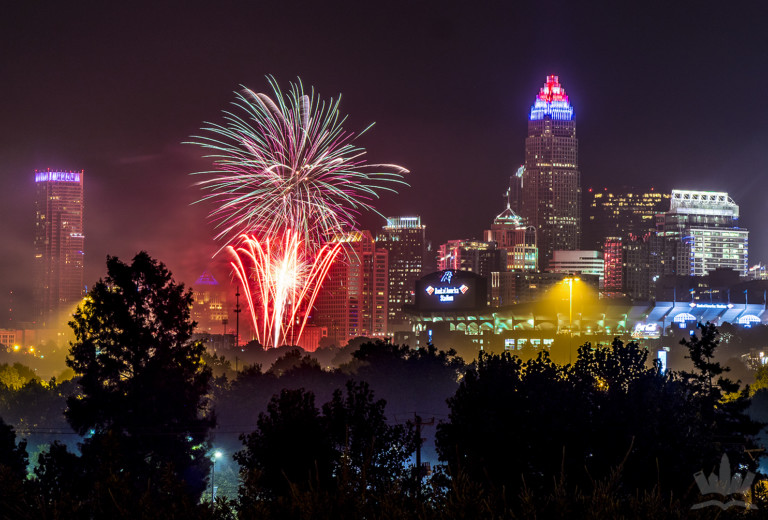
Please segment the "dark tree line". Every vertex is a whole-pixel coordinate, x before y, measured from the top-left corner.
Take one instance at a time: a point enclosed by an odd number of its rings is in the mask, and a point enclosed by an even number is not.
[[[406,464],[413,450],[413,432],[410,425],[388,425],[384,413],[385,401],[375,399],[367,384],[349,381],[344,391],[336,390],[331,400],[322,406],[322,411],[316,407],[313,394],[300,390],[284,390],[270,401],[267,412],[260,414],[256,431],[242,437],[245,448],[234,456],[242,469],[238,508],[241,518],[283,518],[307,516],[325,518],[373,517],[381,503],[406,491],[407,486],[413,484]]]
[[[754,438],[761,426],[743,414],[749,401],[746,392],[738,392],[738,385],[719,377],[723,369],[716,363],[707,362],[716,343],[716,329],[710,325],[703,325],[700,336],[685,341],[698,372],[688,374],[662,373],[658,364],[648,365],[648,352],[633,343],[624,344],[618,339],[610,346],[583,345],[573,366],[555,365],[545,353],[525,362],[512,355],[482,355],[468,372],[450,403],[450,420],[438,426],[438,449],[453,475],[463,474],[495,492],[499,499],[513,499],[524,484],[530,492],[546,493],[556,476],[573,489],[589,489],[597,478],[606,477],[620,467],[622,485],[629,491],[660,492],[683,499],[696,492],[692,475],[703,469],[710,471],[727,452],[734,467],[757,471],[757,463],[745,450],[756,448]]]

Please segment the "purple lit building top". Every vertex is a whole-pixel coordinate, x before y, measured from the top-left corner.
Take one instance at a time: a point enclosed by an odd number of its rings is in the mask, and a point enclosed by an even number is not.
[[[35,170],[35,183],[46,182],[70,182],[79,183],[81,179],[82,170],[80,171],[50,171],[52,170],[40,171]]]

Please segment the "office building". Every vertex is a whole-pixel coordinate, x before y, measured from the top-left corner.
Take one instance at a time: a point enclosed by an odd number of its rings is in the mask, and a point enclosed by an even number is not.
[[[494,242],[497,248],[506,252],[506,271],[537,271],[538,252],[536,244],[536,229],[532,226],[525,226],[522,218],[513,211],[508,203],[507,208],[495,218],[490,230],[485,230],[484,237],[486,242]]]
[[[768,271],[764,263],[759,263],[749,268],[747,275],[747,278],[751,280],[768,280]]]
[[[676,262],[674,272],[666,272],[662,274],[703,276],[718,268],[730,268],[744,276],[748,273],[748,230],[739,226],[739,206],[724,192],[673,190],[671,195],[669,212],[657,215],[656,225],[658,235],[666,241],[674,243],[676,251],[674,255]]]
[[[441,245],[439,249],[438,266],[439,271],[456,270],[473,272],[487,279],[487,304],[493,306],[501,305],[501,273],[505,272],[507,267],[507,251],[499,247],[495,241],[461,240],[452,240]]]
[[[319,327],[325,327],[330,341],[339,346],[343,346],[351,339],[359,336],[372,337],[384,337],[388,330],[388,251],[378,246],[369,230],[349,233],[344,239],[346,252],[332,266],[317,296],[312,317],[312,324]]]
[[[603,294],[608,297],[618,297],[623,295],[624,287],[624,243],[622,237],[607,237],[604,242],[602,249],[603,253],[604,269]]]
[[[35,172],[34,177],[36,193],[35,202],[34,258],[35,280],[34,288],[35,306],[35,316],[38,326],[45,327],[55,326],[74,310],[85,294],[84,281],[84,237],[83,224],[84,194],[83,189],[84,171],[49,170]]]
[[[415,281],[423,275],[425,250],[425,226],[421,224],[421,217],[387,217],[387,225],[383,227],[376,239],[377,246],[388,250],[388,325],[391,331],[408,326],[407,317],[403,311],[403,306],[412,304],[414,300]]]
[[[498,247],[495,242],[490,242],[475,240],[451,240],[446,243],[440,245],[438,255],[438,270],[460,270],[473,272],[487,278],[493,272],[506,271],[506,252]]]
[[[555,273],[573,275],[579,274],[588,275],[596,275],[599,279],[602,288],[603,282],[605,265],[602,251],[554,251],[552,261],[550,262],[548,272]]]
[[[604,188],[598,189],[589,188],[584,191],[583,246],[599,250],[607,237],[626,237],[631,234],[639,237],[650,231],[654,231],[656,226],[655,215],[666,211],[669,207],[670,193],[657,191],[653,188],[647,189],[641,189],[630,187],[625,187],[618,189]]]
[[[576,137],[576,124],[568,97],[557,76],[547,76],[545,85],[540,91],[531,109],[528,124],[528,134],[525,144],[525,166],[522,174],[520,215],[524,218],[526,224],[536,228],[540,267],[546,270],[555,250],[576,250],[580,248],[581,226],[581,195],[580,174],[578,166],[578,141]]]
[[[204,271],[192,286],[194,299],[192,309],[192,317],[197,324],[196,331],[200,333],[219,334],[235,333],[235,324],[229,322],[229,316],[226,289],[222,287],[209,271]],[[245,331],[249,324],[244,322],[241,332]]]

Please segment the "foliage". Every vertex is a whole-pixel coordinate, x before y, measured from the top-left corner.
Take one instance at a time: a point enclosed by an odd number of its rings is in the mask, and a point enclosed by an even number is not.
[[[750,386],[750,395],[754,395],[756,393],[760,390],[768,389],[768,365],[761,365],[757,370],[755,376],[755,380],[754,384]]]
[[[60,383],[53,379],[46,383],[36,379],[32,379],[19,388],[14,389],[0,385],[0,416],[9,424],[14,426],[18,434],[28,440],[28,446],[33,447],[48,444],[61,436],[73,433],[64,416],[67,396],[76,394],[76,385],[71,381]],[[35,458],[33,449],[30,453],[33,462]]]
[[[248,365],[232,379],[221,375],[208,395],[225,422],[215,445],[230,454],[238,447],[226,445],[229,432],[248,431],[235,458],[240,465],[241,482],[237,502],[225,498],[220,487],[216,504],[199,501],[200,493],[173,461],[147,449],[170,445],[187,454],[191,471],[197,470],[193,457],[205,458],[207,443],[151,444],[162,436],[129,420],[142,414],[120,408],[88,429],[79,455],[56,441],[41,453],[32,480],[24,480],[25,447],[0,420],[0,518],[243,518],[416,518],[688,518],[690,505],[700,500],[692,475],[701,470],[709,474],[725,452],[734,467],[754,471],[756,465],[746,454],[759,427],[742,413],[748,401],[745,392],[731,392],[718,351],[717,329],[702,325],[701,334],[684,341],[695,370],[690,373],[663,373],[640,346],[615,340],[612,345],[581,345],[571,365],[559,366],[543,352],[527,360],[509,354],[483,355],[468,368],[454,353],[428,348],[417,350],[384,342],[362,343],[344,370],[322,370],[313,357],[295,348],[282,348],[270,371]],[[62,383],[34,380],[15,390],[0,385],[0,416],[8,415],[21,436],[62,422],[63,402],[93,399],[77,381]],[[415,441],[412,424],[396,425],[402,411],[440,409],[434,404],[450,394],[447,419],[438,428],[438,451],[445,464],[423,480],[408,468]],[[149,417],[155,417],[158,396],[148,390],[136,393],[126,377],[107,383],[134,392],[135,400],[122,398],[115,403],[149,407]],[[216,464],[216,483],[235,488],[234,464]],[[744,512],[718,511],[695,513],[695,518],[735,518]],[[157,371],[142,382],[168,392],[161,379],[166,372]],[[191,404],[200,419],[206,415],[202,397]],[[106,389],[99,402],[104,405],[113,397]],[[130,376],[140,378],[150,359]],[[10,473],[4,461],[13,459],[17,468]],[[758,392],[752,404],[765,399],[766,392]],[[208,371],[197,358],[197,370]],[[125,355],[141,356],[128,348]],[[761,510],[768,504],[757,497]]]
[[[113,256],[107,259],[107,278],[95,285],[71,322],[76,336],[67,363],[79,376],[80,394],[68,398],[67,420],[82,435],[93,433],[82,446],[85,463],[108,473],[101,482],[110,482],[109,476],[119,476],[119,480],[138,490],[146,487],[148,478],[158,480],[169,471],[186,483],[193,499],[203,491],[210,462],[207,457],[207,434],[214,421],[207,409],[206,397],[212,373],[200,360],[205,348],[201,343],[189,341],[195,325],[190,316],[192,293],[174,281],[165,266],[141,251],[129,266]]]
[[[385,401],[375,399],[367,384],[349,381],[344,392],[337,390],[330,401],[322,407],[322,416],[315,406],[313,394],[302,390],[284,390],[270,401],[267,414],[260,414],[257,431],[242,437],[245,448],[234,457],[240,463],[243,482],[240,493],[241,518],[253,518],[270,514],[280,518],[300,514],[327,517],[333,512],[334,516],[355,514],[368,516],[392,494],[399,495],[408,478],[406,463],[413,449],[413,435],[410,427],[388,424],[384,413]]]
[[[694,367],[698,372],[690,375],[702,384],[706,385],[710,395],[716,402],[720,399],[723,393],[734,392],[738,390],[738,385],[726,378],[720,377],[723,373],[729,371],[729,367],[722,367],[720,363],[714,360],[716,350],[719,344],[718,331],[714,324],[708,323],[704,324],[698,323],[697,328],[701,331],[699,335],[695,335],[690,338],[684,338],[679,342],[689,350],[688,358],[692,360]],[[715,377],[717,377],[715,385],[712,384]]]
[[[236,373],[232,366],[231,361],[225,358],[223,354],[219,356],[215,353],[210,353],[206,350],[204,350],[201,358],[204,364],[211,369],[212,377],[225,377],[229,379],[236,377]]]
[[[296,369],[320,369],[319,363],[309,354],[302,355],[302,350],[298,348],[294,348],[275,360],[268,373],[274,374],[278,378],[286,373]]]
[[[330,486],[334,455],[333,448],[327,427],[315,405],[314,395],[301,390],[284,390],[270,401],[266,413],[259,414],[257,431],[240,437],[246,448],[234,456],[241,466],[244,484],[240,496],[241,504],[246,508],[256,502],[290,496],[291,488],[308,489],[312,486],[323,489]]]
[[[744,400],[722,403],[719,385],[709,386],[710,377],[717,375],[718,366],[707,359],[713,355],[711,329],[707,329],[703,340],[691,339],[691,354],[703,371],[696,374],[662,374],[658,365],[647,364],[647,352],[634,343],[623,344],[618,338],[609,346],[582,345],[574,365],[556,366],[545,352],[526,362],[509,354],[481,355],[475,365],[468,370],[454,397],[449,399],[450,420],[438,427],[437,445],[441,459],[446,461],[451,475],[461,474],[487,488],[497,490],[502,500],[512,499],[523,484],[533,493],[541,493],[556,474],[567,475],[570,489],[589,489],[596,478],[607,478],[617,466],[624,470],[623,483],[630,492],[656,490],[680,496],[690,492],[695,471],[711,469],[725,451],[734,462],[755,470],[755,463],[749,461],[744,449],[752,447],[759,427],[744,415]],[[499,450],[498,446],[510,446],[509,450]]]
[[[323,406],[323,415],[328,425],[329,433],[338,454],[335,473],[342,481],[355,483],[348,491],[361,500],[365,500],[369,491],[374,493],[386,490],[394,481],[403,480],[408,475],[406,463],[415,447],[412,425],[389,425],[384,412],[386,404],[385,400],[375,400],[374,395],[367,383],[363,382],[348,381],[345,394],[339,388],[334,392],[332,400]]]
[[[26,475],[27,459],[26,442],[22,440],[17,445],[16,437],[14,429],[0,418],[0,466],[5,468],[20,479],[23,479]]]
[[[25,441],[16,442],[16,435],[14,429],[0,418],[0,505],[0,518],[9,518],[21,514],[25,508],[24,499],[24,481],[26,476],[27,458],[26,445]]]
[[[183,519],[208,519],[231,518],[226,504],[215,508],[208,503],[199,503],[189,491],[184,482],[179,480],[172,468],[167,465],[153,478],[145,480],[143,488],[135,490],[133,485],[134,475],[124,470],[125,462],[122,458],[131,455],[120,446],[126,439],[117,435],[107,434],[98,438],[99,447],[90,443],[83,447],[114,458],[106,459],[97,466],[93,465],[89,455],[85,453],[82,458],[68,451],[65,446],[57,443],[52,444],[49,451],[41,455],[39,464],[35,471],[36,479],[31,484],[35,496],[31,501],[36,511],[36,518],[91,519],[98,518]]]
[[[33,370],[17,362],[12,365],[7,364],[0,364],[0,384],[10,388],[17,389],[33,379],[38,379]]]

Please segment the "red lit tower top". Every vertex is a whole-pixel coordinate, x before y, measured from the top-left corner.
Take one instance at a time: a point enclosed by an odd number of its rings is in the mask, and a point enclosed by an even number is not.
[[[571,120],[573,116],[573,109],[570,104],[569,99],[565,90],[559,82],[559,77],[555,75],[548,75],[546,79],[545,85],[541,88],[531,109],[530,120],[537,120],[542,119],[546,116],[550,116],[552,119],[567,120]]]

